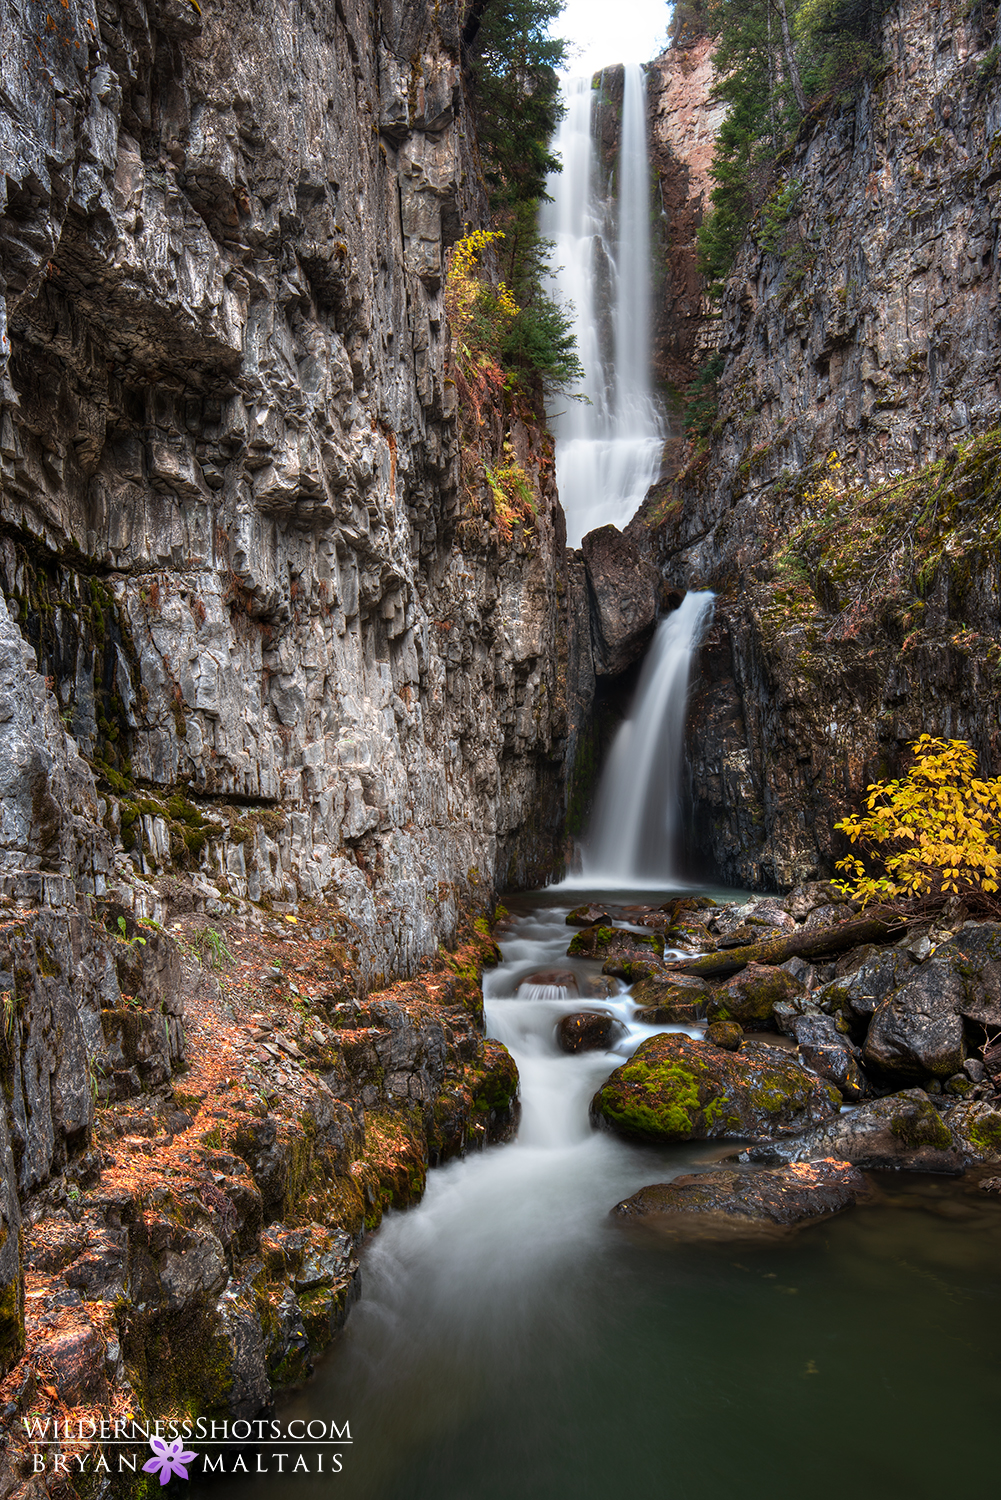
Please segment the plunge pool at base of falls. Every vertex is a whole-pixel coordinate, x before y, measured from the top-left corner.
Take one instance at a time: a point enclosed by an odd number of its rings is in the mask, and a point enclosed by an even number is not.
[[[420,1206],[387,1219],[364,1253],[362,1299],[311,1383],[282,1406],[279,1417],[350,1421],[341,1473],[316,1475],[316,1450],[306,1449],[311,1473],[277,1473],[272,1456],[266,1478],[226,1482],[226,1497],[314,1500],[599,1500],[644,1494],[675,1500],[835,1500],[923,1500],[957,1488],[991,1493],[996,1469],[997,1350],[1001,1339],[1001,1199],[982,1193],[973,1180],[876,1173],[877,1199],[776,1243],[662,1246],[631,1239],[607,1217],[614,1204],[646,1184],[717,1162],[736,1148],[725,1141],[663,1148],[633,1144],[590,1129],[587,1104],[599,1083],[648,1034],[673,1028],[633,1027],[617,1053],[561,1054],[554,1043],[555,1022],[582,1002],[517,998],[518,983],[533,971],[569,967],[596,976],[599,964],[567,959],[566,912],[591,893],[558,888],[506,901],[513,918],[502,938],[503,963],[484,977],[488,1031],[511,1047],[522,1075],[523,1117],[517,1140],[434,1170]],[[669,893],[630,893],[604,899],[658,903]],[[631,1015],[629,998],[583,1002]]]

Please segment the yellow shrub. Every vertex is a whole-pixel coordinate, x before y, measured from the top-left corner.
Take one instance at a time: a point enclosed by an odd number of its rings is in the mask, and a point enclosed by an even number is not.
[[[850,855],[837,863],[850,877],[838,885],[847,896],[864,901],[979,891],[997,893],[1001,853],[997,846],[1001,833],[1001,778],[986,781],[976,778],[977,754],[966,741],[936,739],[924,733],[910,745],[915,760],[906,777],[869,786],[866,817],[848,816],[834,825],[883,865],[884,874],[872,877],[859,857]]]

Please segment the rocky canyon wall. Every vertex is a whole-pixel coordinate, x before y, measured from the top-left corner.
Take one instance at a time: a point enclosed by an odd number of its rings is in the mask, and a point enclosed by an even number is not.
[[[549,438],[527,413],[492,414],[487,437],[532,491],[534,523],[498,524],[486,473],[462,462],[443,293],[449,247],[487,215],[464,74],[459,0],[265,6],[171,0],[70,0],[51,12],[34,0],[11,0],[0,50],[0,1056],[0,1383],[8,1417],[56,1400],[64,1409],[253,1412],[302,1375],[348,1311],[362,1239],[387,1206],[419,1198],[428,1164],[504,1134],[516,1119],[516,1072],[504,1049],[483,1041],[478,975],[492,948],[482,918],[499,886],[541,883],[562,866],[563,758],[594,685],[582,573],[566,561]],[[9,1495],[31,1466],[10,1448],[0,1463],[0,1491]],[[420,970],[425,976],[370,1003],[370,994]]]
[[[997,428],[1001,411],[998,226],[1000,105],[996,21],[987,8],[905,1],[884,16],[882,71],[856,97],[809,115],[781,163],[768,215],[757,218],[734,267],[716,326],[702,336],[725,356],[714,427],[675,485],[661,488],[644,512],[655,555],[670,584],[716,588],[718,609],[695,691],[689,741],[694,815],[690,838],[692,864],[742,886],[782,886],[829,871],[841,851],[831,824],[858,804],[867,783],[899,765],[907,742],[921,732],[970,738],[993,773],[1001,767],[996,678],[1001,628],[997,563]],[[653,118],[671,94],[654,74]]]

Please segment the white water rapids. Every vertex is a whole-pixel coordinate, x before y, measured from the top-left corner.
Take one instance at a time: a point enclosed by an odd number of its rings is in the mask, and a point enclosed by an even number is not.
[[[589,78],[571,80],[566,86],[566,112],[553,145],[564,167],[546,183],[552,202],[543,207],[541,231],[555,242],[553,289],[559,301],[573,305],[578,352],[585,370],[583,391],[588,401],[565,401],[550,416],[556,439],[557,482],[567,520],[568,546],[578,546],[586,533],[609,522],[621,528],[631,519],[658,475],[666,430],[650,385],[651,344],[650,184],[646,132],[646,75],[639,63],[625,66],[621,143],[613,191],[609,195],[593,145],[594,92]]]

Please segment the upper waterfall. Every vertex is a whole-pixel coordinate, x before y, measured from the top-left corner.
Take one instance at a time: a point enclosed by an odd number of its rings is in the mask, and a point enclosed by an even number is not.
[[[591,529],[610,523],[623,528],[633,516],[657,476],[665,434],[663,420],[650,385],[650,201],[646,119],[646,84],[643,66],[625,65],[620,154],[611,185],[605,182],[594,148],[597,91],[585,77],[566,83],[566,112],[553,146],[564,167],[546,185],[553,201],[542,208],[542,231],[556,242],[554,289],[559,300],[572,303],[578,349],[585,371],[584,402],[569,402],[551,418],[556,440],[557,483],[567,520],[568,544],[575,547]]]

